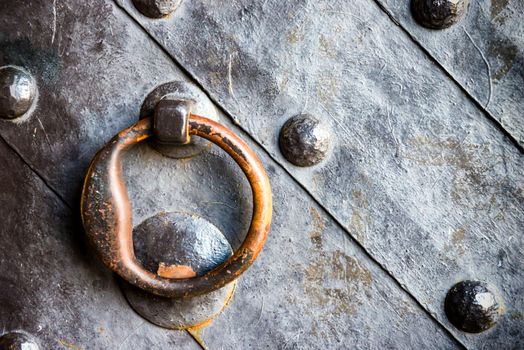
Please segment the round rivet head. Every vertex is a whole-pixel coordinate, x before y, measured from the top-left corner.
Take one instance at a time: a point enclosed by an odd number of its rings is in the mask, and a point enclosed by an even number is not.
[[[28,335],[22,333],[16,332],[8,333],[0,337],[0,350],[37,350],[40,348],[35,341],[31,339]]]
[[[464,332],[473,333],[480,333],[492,327],[498,320],[500,316],[500,306],[494,294],[490,291],[485,283],[477,281],[462,281],[453,286],[449,291],[445,300],[445,312],[450,322],[456,327]]]
[[[325,158],[330,148],[330,132],[318,119],[308,114],[299,114],[289,119],[282,127],[280,132],[279,141],[280,150],[286,159],[293,164],[298,166],[305,167],[317,164]]]
[[[433,29],[443,29],[449,27],[459,21],[468,6],[469,0],[412,0],[411,4],[411,8],[414,19],[422,26]]]
[[[0,67],[0,117],[4,119],[12,119],[20,117],[26,113],[31,107],[34,101],[36,93],[36,84],[34,80],[28,72],[21,68],[13,66]]]
[[[177,8],[181,1],[182,0],[133,0],[135,7],[144,15],[151,18],[161,18],[166,16],[173,12]]]

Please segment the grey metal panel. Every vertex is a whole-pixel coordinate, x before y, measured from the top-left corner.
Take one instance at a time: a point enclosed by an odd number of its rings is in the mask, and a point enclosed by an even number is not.
[[[165,349],[170,346],[179,349],[199,349],[197,344],[186,332],[173,332],[151,325],[130,310],[111,274],[107,272],[90,252],[86,250],[82,230],[71,222],[74,215],[16,155],[4,142],[0,140],[0,174],[2,190],[0,194],[0,215],[2,222],[0,229],[0,325],[3,332],[21,330],[29,333],[36,338],[42,349]]]
[[[237,122],[291,172],[377,260],[441,322],[465,343],[474,348],[508,348],[520,345],[524,323],[522,318],[524,282],[522,264],[524,213],[522,155],[510,140],[502,134],[461,89],[447,77],[373,1],[266,1],[262,2],[236,1],[226,5],[210,1],[187,1],[168,19],[150,20],[137,13],[130,1],[118,0],[120,4],[184,66],[232,116]],[[466,278],[481,279],[493,284],[504,301],[506,313],[496,328],[479,335],[468,335],[455,330],[446,320],[442,305],[447,290],[458,281]],[[280,126],[290,117],[306,110],[331,125],[336,143],[331,157],[318,167],[302,169],[288,165],[279,153],[277,143]]]
[[[524,148],[524,118],[522,111],[524,104],[524,2],[520,0],[481,0],[471,1],[464,18],[454,26],[444,31],[434,31],[423,28],[414,21],[410,11],[410,0],[377,0],[389,11],[393,18],[399,22],[441,65],[485,107]]]
[[[339,346],[346,344],[407,347],[410,341],[432,347],[456,348],[457,344],[332,222],[282,170],[276,169],[269,157],[263,157],[273,182],[276,203],[273,233],[261,259],[239,282],[239,289],[230,308],[203,334],[206,342],[213,345],[221,344],[225,329],[237,332],[227,340],[236,346],[284,348],[288,343]],[[38,81],[40,98],[36,112],[24,123],[1,122],[0,133],[42,177],[72,206],[90,157],[117,131],[137,119],[141,101],[155,85],[174,79],[186,79],[160,50],[111,3],[96,2],[83,5],[78,1],[41,4],[6,3],[9,15],[2,13],[1,26],[8,29],[18,22],[18,31],[3,30],[3,64],[17,64],[28,68]],[[3,253],[21,254],[2,263],[1,273],[11,279],[24,274],[16,267],[19,259],[41,260],[35,280],[16,279],[9,288],[24,288],[34,282],[39,289],[22,297],[10,291],[6,293],[1,318],[6,330],[23,329],[41,338],[46,348],[77,346],[88,348],[138,348],[193,347],[185,333],[166,331],[140,320],[123,301],[106,271],[85,248],[81,235],[71,242],[71,232],[82,232],[71,224],[71,214],[28,169],[13,163],[14,155],[5,144],[3,177],[14,180],[1,186],[7,203],[5,215],[15,211],[28,219],[22,222],[17,215],[0,232],[6,241],[14,229],[22,232]],[[128,155],[124,164],[136,224],[159,210],[184,210],[204,216],[221,228],[235,246],[239,243],[248,224],[250,199],[243,176],[232,162],[215,151],[192,160],[177,161],[163,157],[143,144]],[[57,240],[32,244],[33,252],[18,247],[34,239],[35,231]],[[306,335],[295,340],[298,325],[325,338],[320,340]],[[28,189],[14,181],[27,179],[38,184]],[[28,202],[26,208],[13,200],[14,195]],[[46,328],[40,333],[38,321],[46,317]],[[40,313],[34,317],[32,304],[38,305]],[[256,315],[258,324],[247,323]],[[312,225],[306,232],[296,229]],[[94,335],[103,330],[107,337]],[[92,328],[100,321],[102,329]],[[273,294],[286,300],[269,298]],[[28,16],[34,21],[25,26]],[[31,209],[33,205],[40,210],[40,214]],[[7,321],[17,311],[20,315]]]
[[[337,348],[411,348],[411,344],[428,349],[457,348],[461,347],[399,287],[394,280],[366,255],[324,211],[309,198],[298,185],[259,148],[251,141],[250,145],[261,158],[271,180],[275,213],[270,234],[264,250],[255,263],[239,280],[236,292],[230,304],[218,318],[201,332],[202,341],[211,349],[220,348],[236,349]],[[161,156],[145,144],[136,148],[126,156],[124,170],[133,208],[135,225],[160,211],[181,211],[198,214],[216,224],[234,245],[238,245],[249,226],[252,205],[249,184],[236,164],[215,146],[210,153],[186,161],[174,160]],[[221,116],[222,122],[236,129],[225,116]]]
[[[12,64],[24,67],[31,72],[37,81],[39,92],[37,107],[32,116],[22,123],[0,120],[0,133],[48,183],[64,197],[69,204],[75,203],[79,197],[81,181],[91,157],[119,130],[129,125],[136,120],[140,103],[151,90],[160,83],[170,80],[182,79],[182,74],[159,48],[148,37],[140,28],[130,22],[127,15],[112,2],[100,0],[87,2],[70,0],[64,1],[6,1],[1,1],[0,24],[0,65]]]

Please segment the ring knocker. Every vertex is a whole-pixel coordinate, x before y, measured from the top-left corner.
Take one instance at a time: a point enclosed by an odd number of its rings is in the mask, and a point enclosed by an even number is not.
[[[232,131],[220,124],[204,117],[191,114],[188,112],[172,124],[180,130],[175,130],[181,143],[186,143],[190,134],[202,137],[216,144],[228,153],[242,169],[248,180],[252,189],[253,201],[253,211],[252,220],[245,240],[231,258],[213,270],[201,276],[179,279],[162,277],[145,269],[135,257],[132,236],[133,232],[131,206],[123,178],[121,162],[122,154],[132,146],[152,136],[155,127],[153,117],[142,119],[130,127],[119,132],[93,159],[86,175],[82,194],[81,211],[83,224],[89,240],[104,264],[128,282],[148,292],[165,297],[178,298],[206,294],[222,287],[238,278],[254,261],[264,246],[270,226],[272,211],[272,199],[269,181],[261,162],[247,144]]]

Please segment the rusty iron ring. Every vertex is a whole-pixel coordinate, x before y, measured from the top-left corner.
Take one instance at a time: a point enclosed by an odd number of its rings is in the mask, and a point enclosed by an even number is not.
[[[181,279],[165,278],[146,270],[136,259],[133,247],[133,231],[131,206],[122,174],[121,158],[124,151],[151,136],[153,128],[152,118],[145,118],[128,128],[121,131],[102,149],[97,154],[91,163],[86,175],[82,193],[81,208],[82,221],[88,238],[95,248],[98,255],[106,266],[130,283],[146,291],[160,296],[178,298],[195,296],[205,294],[222,287],[238,278],[254,261],[264,246],[270,226],[272,213],[272,197],[269,181],[261,162],[245,142],[229,129],[209,119],[191,114],[189,121],[189,134],[205,138],[219,146],[229,154],[243,170],[252,188],[253,202],[253,211],[251,225],[243,243],[230,259],[215,269],[201,276]]]

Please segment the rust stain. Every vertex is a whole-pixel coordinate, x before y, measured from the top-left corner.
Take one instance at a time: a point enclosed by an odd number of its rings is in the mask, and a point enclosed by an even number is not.
[[[452,246],[456,248],[460,256],[463,256],[465,251],[464,250],[463,244],[462,244],[465,237],[465,229],[463,228],[459,228],[452,233],[451,240]]]
[[[461,168],[466,168],[471,164],[473,151],[475,151],[481,146],[472,144],[463,144],[460,140],[451,138],[441,140],[428,138],[423,136],[417,136],[417,137],[407,140],[406,145],[411,146],[406,153],[402,154],[404,158],[417,162],[418,164],[432,166],[440,166],[449,165]]]
[[[369,203],[367,199],[360,190],[353,190],[352,193],[352,213],[349,225],[350,232],[354,234],[356,238],[359,242],[363,242],[366,236],[367,228],[369,224],[370,220],[368,215],[367,215],[362,212],[367,210],[369,206]]]
[[[362,292],[367,293],[373,281],[370,271],[360,265],[356,259],[347,255],[343,251],[336,250],[329,255],[323,252],[306,268],[305,273],[304,287],[305,291],[309,296],[308,300],[321,307],[325,311],[325,315],[330,317],[346,314],[354,314],[358,306],[362,304],[362,300],[357,295]]]
[[[304,28],[300,27],[295,27],[286,32],[285,36],[287,40],[290,44],[295,44],[304,40],[305,36],[305,33]]]
[[[184,265],[165,265],[164,263],[160,263],[157,272],[158,275],[165,278],[170,278],[179,279],[195,277],[196,273],[190,266]]]
[[[202,322],[192,326],[185,329],[193,338],[203,349],[207,349],[203,339],[203,331],[212,324],[214,320],[230,303],[236,290],[237,286],[237,282],[235,281],[230,293],[226,299],[223,306],[220,311],[215,314],[211,315],[210,318]]]
[[[491,74],[491,78],[496,81],[501,80],[512,68],[517,57],[518,53],[518,46],[514,44],[514,43],[507,39],[503,39],[491,43],[488,50],[488,55],[492,58],[496,58],[491,66],[492,71]]]
[[[490,15],[492,20],[494,19],[505,9],[509,2],[509,0],[491,0],[491,2]]]
[[[311,241],[314,245],[316,249],[321,249],[322,247],[322,233],[325,227],[325,224],[320,214],[316,208],[312,207],[310,209],[310,214],[312,218],[313,222],[313,227],[309,235]]]
[[[79,346],[75,345],[74,344],[62,339],[58,340],[58,342],[61,346],[62,346],[68,349],[81,350],[83,349]]]
[[[326,36],[322,35],[320,35],[319,40],[319,52],[324,56],[330,58],[336,58],[336,52],[333,46],[333,44]]]
[[[316,90],[318,98],[326,105],[330,105],[338,93],[339,82],[339,78],[335,76],[333,71],[324,71],[319,74],[317,79]]]

